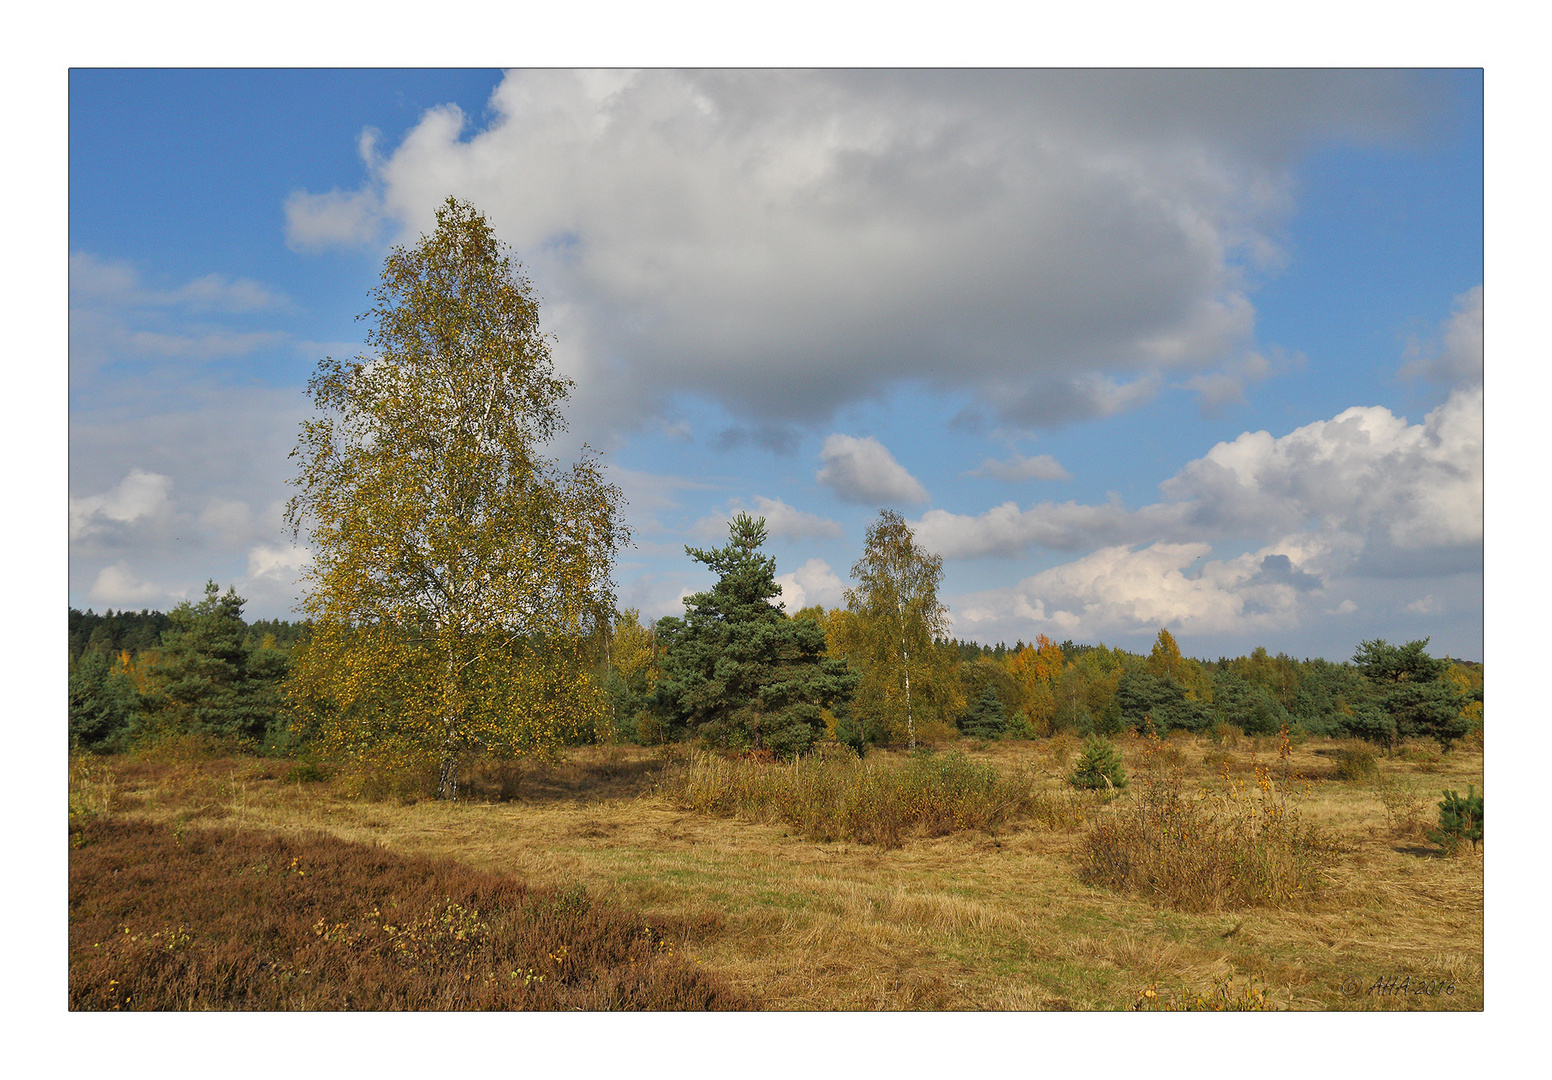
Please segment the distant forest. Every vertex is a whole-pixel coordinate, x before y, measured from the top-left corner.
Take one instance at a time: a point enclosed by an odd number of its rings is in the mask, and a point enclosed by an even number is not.
[[[1151,722],[1160,730],[1233,730],[1264,735],[1286,727],[1308,735],[1362,738],[1386,745],[1416,735],[1437,737],[1445,746],[1482,728],[1483,667],[1480,662],[1430,657],[1424,640],[1401,645],[1365,641],[1350,660],[1297,659],[1258,648],[1246,656],[1201,661],[1184,657],[1166,629],[1147,653],[1046,638],[989,645],[940,636],[916,688],[921,730],[986,738],[1033,738],[1064,732],[1110,735]],[[169,729],[243,738],[274,751],[293,750],[308,734],[292,727],[285,686],[293,646],[308,639],[310,622],[241,618],[242,600],[232,591],[221,597],[212,582],[203,602],[173,611],[69,611],[70,732],[83,748],[116,749]],[[566,741],[618,738],[645,743],[694,738],[698,731],[676,714],[660,636],[672,619],[642,626],[633,610],[621,616],[597,658],[598,676],[609,701],[610,731],[578,727]],[[861,699],[827,720],[833,737],[858,743],[899,739],[882,712],[871,720]],[[846,645],[847,611],[810,607],[782,619],[817,623],[821,650],[839,661],[862,662]]]
[[[125,651],[135,654],[161,648],[164,634],[173,624],[167,613],[143,609],[139,612],[109,609],[103,614],[71,608],[69,612],[69,657],[72,662],[78,662],[88,650],[110,656]],[[246,631],[243,643],[249,650],[262,647],[266,636],[273,635],[272,647],[288,651],[297,642],[305,638],[310,628],[309,623],[259,619],[243,622]]]

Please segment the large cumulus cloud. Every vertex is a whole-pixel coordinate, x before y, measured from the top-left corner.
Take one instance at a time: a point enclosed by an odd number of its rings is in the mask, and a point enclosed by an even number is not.
[[[355,192],[295,193],[288,210],[292,242],[300,246],[364,240],[384,224],[406,238],[430,227],[432,210],[450,193],[474,201],[529,263],[560,341],[556,359],[579,380],[578,417],[584,436],[631,427],[684,391],[709,396],[754,424],[823,423],[844,403],[879,394],[901,379],[973,392],[1001,424],[1053,426],[1133,407],[1149,398],[1172,369],[1191,374],[1215,401],[1233,398],[1255,321],[1246,276],[1277,267],[1294,157],[1318,138],[1389,139],[1412,129],[1421,98],[1406,74],[1341,72],[535,72],[510,73],[491,97],[491,121],[475,131],[455,106],[433,110],[389,152],[363,141],[368,180]]]

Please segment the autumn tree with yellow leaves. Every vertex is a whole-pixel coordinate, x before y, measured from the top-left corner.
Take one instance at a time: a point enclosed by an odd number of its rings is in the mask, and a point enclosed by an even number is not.
[[[586,449],[567,471],[541,449],[566,426],[561,409],[572,383],[556,376],[531,285],[478,210],[451,197],[437,212],[434,232],[389,254],[369,312],[368,353],[348,360],[323,359],[307,388],[319,415],[305,423],[293,455],[301,464],[286,517],[296,535],[306,534],[314,553],[303,610],[316,623],[312,638],[294,657],[290,689],[314,733],[344,754],[437,764],[440,798],[457,798],[459,764],[474,752],[506,757],[544,751],[564,740],[568,727],[600,719],[606,707],[591,666],[599,639],[613,628],[613,555],[630,537],[620,518],[621,492],[603,479],[596,455]]]
[[[855,586],[844,591],[849,618],[841,624],[839,638],[843,654],[861,669],[862,679],[852,706],[871,731],[881,728],[891,737],[902,737],[914,748],[918,723],[928,719],[946,723],[963,703],[956,695],[951,669],[933,641],[946,633],[948,608],[936,596],[942,577],[942,557],[920,549],[901,514],[885,508],[866,532],[864,553],[851,570]]]

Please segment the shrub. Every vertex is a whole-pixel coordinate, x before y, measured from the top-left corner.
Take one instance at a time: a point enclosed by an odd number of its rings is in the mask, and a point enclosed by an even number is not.
[[[1470,840],[1474,851],[1483,837],[1483,797],[1474,793],[1474,785],[1470,785],[1467,798],[1461,798],[1456,791],[1444,791],[1445,799],[1438,804],[1440,809],[1440,820],[1438,828],[1429,830],[1428,838],[1452,854],[1463,840]]]
[[[1367,783],[1376,780],[1379,774],[1379,765],[1374,751],[1366,746],[1344,746],[1337,753],[1336,775],[1341,779],[1353,782]]]
[[[1214,744],[1223,746],[1227,748],[1236,748],[1246,733],[1238,726],[1224,721],[1219,721],[1213,725],[1209,733],[1209,737]]]
[[[1165,900],[1190,911],[1284,902],[1319,888],[1321,871],[1331,863],[1335,849],[1319,831],[1301,821],[1297,804],[1273,779],[1269,767],[1256,765],[1254,790],[1244,781],[1230,781],[1219,794],[1187,792],[1179,767],[1166,767],[1160,757],[1160,741],[1151,731],[1144,737],[1142,778],[1134,794],[1087,837],[1080,872],[1087,883]]]
[[[1379,780],[1374,785],[1374,790],[1386,811],[1389,828],[1392,835],[1402,839],[1415,838],[1424,831],[1423,800],[1409,788],[1393,779]]]
[[[1073,786],[1085,789],[1123,789],[1128,783],[1119,754],[1114,745],[1104,738],[1093,736],[1088,739],[1075,769],[1068,779]]]
[[[1011,718],[1004,733],[1004,738],[1022,740],[1032,740],[1038,737],[1038,733],[1034,724],[1025,711],[1019,710]]]

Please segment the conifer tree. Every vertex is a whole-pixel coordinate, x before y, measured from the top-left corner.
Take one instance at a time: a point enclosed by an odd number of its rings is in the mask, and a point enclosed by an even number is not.
[[[788,619],[775,599],[782,591],[775,581],[775,560],[759,553],[766,538],[764,521],[739,514],[730,524],[728,545],[707,551],[686,547],[686,553],[720,575],[712,589],[686,598],[686,617],[660,619],[656,633],[664,652],[654,696],[666,721],[717,746],[768,749],[786,758],[807,751],[827,729],[820,710],[844,708],[858,681],[844,660],[827,658],[824,625],[815,619]]]

